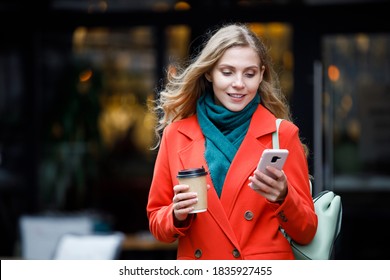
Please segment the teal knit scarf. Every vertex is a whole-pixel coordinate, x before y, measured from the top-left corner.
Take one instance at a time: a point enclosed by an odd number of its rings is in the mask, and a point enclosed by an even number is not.
[[[206,139],[205,148],[205,158],[207,162],[212,181],[219,197],[220,196],[227,172],[234,157],[247,132],[251,118],[257,107],[260,102],[260,98],[259,94],[242,110],[238,112],[234,112],[230,111],[224,107],[214,103],[214,97],[212,93],[204,93],[199,99],[197,105],[197,117],[202,131]]]

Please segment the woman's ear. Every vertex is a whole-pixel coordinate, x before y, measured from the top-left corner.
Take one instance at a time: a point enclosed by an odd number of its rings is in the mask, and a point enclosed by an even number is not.
[[[210,82],[212,82],[212,81],[210,73],[205,73],[205,75],[206,79]]]

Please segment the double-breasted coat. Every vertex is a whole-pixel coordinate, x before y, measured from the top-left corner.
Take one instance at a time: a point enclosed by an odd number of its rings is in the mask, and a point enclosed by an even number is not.
[[[173,242],[178,239],[177,259],[293,259],[294,255],[288,242],[280,230],[281,226],[297,243],[308,244],[316,234],[317,220],[310,191],[307,161],[299,136],[299,130],[292,122],[282,121],[279,130],[280,148],[289,149],[289,156],[283,169],[288,179],[288,193],[283,203],[273,203],[268,201],[249,187],[249,178],[253,173],[264,149],[272,147],[272,133],[276,131],[275,118],[265,107],[259,105],[253,116],[247,133],[232,162],[227,174],[220,198],[216,192],[209,174],[206,181],[211,187],[208,191],[208,211],[189,215],[190,222],[181,228],[175,227],[173,212],[173,186],[179,184],[176,176],[181,169],[202,167],[208,168],[204,155],[205,149],[205,139],[195,115],[173,123],[165,128],[156,160],[155,167],[146,209],[151,233],[159,240],[165,242]]]

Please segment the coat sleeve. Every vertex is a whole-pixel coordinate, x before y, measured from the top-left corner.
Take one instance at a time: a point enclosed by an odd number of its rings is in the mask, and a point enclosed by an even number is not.
[[[168,132],[169,129],[166,128],[163,133],[160,147],[156,158],[153,176],[149,192],[148,201],[146,209],[147,215],[149,222],[149,228],[151,232],[157,240],[170,243],[175,241],[179,236],[183,236],[190,223],[184,228],[176,228],[174,224],[173,209],[173,204],[172,199],[174,195],[173,189],[174,183],[172,179],[172,175],[170,170],[169,157],[170,152],[167,144]]]
[[[272,203],[277,218],[278,218],[280,225],[293,240],[301,244],[307,244],[311,242],[316,232],[318,220],[314,208],[309,181],[309,173],[307,159],[305,152],[299,137],[299,130],[295,125],[289,122],[283,121],[280,126],[279,135],[280,148],[284,148],[289,150],[289,156],[284,166],[283,170],[287,177],[288,187],[288,192],[284,202],[281,204]]]

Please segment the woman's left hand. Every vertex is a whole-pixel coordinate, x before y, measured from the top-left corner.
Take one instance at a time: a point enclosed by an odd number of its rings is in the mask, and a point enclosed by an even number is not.
[[[282,203],[286,197],[288,188],[287,185],[287,178],[283,170],[279,170],[271,166],[267,166],[267,170],[274,176],[271,177],[264,173],[256,169],[253,175],[249,177],[250,184],[249,184],[251,188],[271,202]]]

